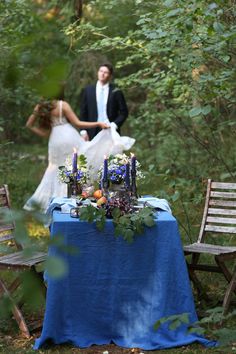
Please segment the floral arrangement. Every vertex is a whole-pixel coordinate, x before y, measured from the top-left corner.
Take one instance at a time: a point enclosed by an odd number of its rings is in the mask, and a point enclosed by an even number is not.
[[[65,164],[64,166],[59,166],[59,171],[58,176],[60,181],[68,184],[76,182],[82,185],[86,184],[89,177],[89,172],[87,164],[87,160],[85,156],[83,155],[79,155],[78,157],[77,153],[74,153],[72,159],[70,156],[66,159]]]
[[[141,166],[134,155],[128,156],[125,154],[117,154],[115,155],[110,155],[107,160],[107,164],[105,163],[106,159],[104,161],[104,165],[102,165],[99,171],[99,177],[101,181],[104,177],[104,170],[107,168],[105,175],[108,181],[114,184],[118,184],[125,183],[128,187],[130,184],[130,179],[134,173],[137,181],[142,179],[145,177],[141,171]]]

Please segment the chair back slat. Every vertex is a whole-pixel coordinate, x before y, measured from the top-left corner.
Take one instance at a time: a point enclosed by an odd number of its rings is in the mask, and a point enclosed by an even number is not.
[[[230,224],[234,225],[235,224],[236,226],[236,218],[230,218],[216,217],[208,216],[206,220],[207,223],[211,223],[224,224]]]
[[[8,234],[2,234],[2,236],[0,232],[0,243],[3,242],[10,241],[14,238],[13,237],[12,233]]]
[[[0,243],[12,240],[14,240],[14,236],[13,231],[14,233],[15,226],[14,222],[10,223],[9,221],[5,221],[4,218],[4,214],[8,211],[10,210],[10,201],[9,197],[8,186],[6,185],[2,185],[4,186],[0,186]]]
[[[227,233],[236,234],[236,227],[230,227],[218,226],[210,225],[206,225],[205,230],[206,231],[220,233]]]
[[[226,209],[212,208],[208,208],[208,214],[211,215],[226,215],[230,216],[232,215],[236,215],[236,208],[235,210],[231,209]]]
[[[11,231],[9,230],[14,230],[14,228],[13,224],[2,224],[2,226],[0,222],[0,232]]]
[[[210,196],[213,197],[220,198],[224,198],[235,199],[236,197],[236,193],[226,192],[211,191]]]
[[[207,233],[211,232],[215,234],[220,233],[232,234],[236,234],[236,183],[232,183],[214,182],[209,179],[208,183],[206,199],[204,213],[201,228],[199,235],[198,242],[204,242]]]
[[[211,184],[211,188],[214,189],[231,189],[236,190],[236,183],[230,183],[216,182],[212,181]]]
[[[212,199],[209,201],[209,205],[221,206],[230,207],[236,207],[236,201],[234,201],[230,200],[230,201],[218,199],[219,200],[215,199],[216,200]]]

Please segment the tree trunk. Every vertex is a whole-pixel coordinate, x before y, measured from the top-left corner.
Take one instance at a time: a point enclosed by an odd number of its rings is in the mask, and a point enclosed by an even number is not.
[[[82,17],[83,13],[83,0],[74,0],[74,4],[75,14],[76,20],[80,21]]]

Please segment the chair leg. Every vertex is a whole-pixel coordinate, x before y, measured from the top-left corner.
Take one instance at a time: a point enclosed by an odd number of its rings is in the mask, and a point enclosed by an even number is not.
[[[33,268],[32,266],[31,271],[35,277],[39,280],[41,291],[42,289],[42,293],[45,299],[46,299],[46,295],[47,289],[46,285],[44,281],[43,274],[42,272],[37,272],[34,266]]]
[[[232,296],[233,291],[235,291],[236,289],[236,267],[235,265],[234,273],[231,280],[229,285],[226,291],[225,296],[223,301],[223,305],[224,311],[223,309],[223,314],[226,315],[229,309],[230,304]]]
[[[1,279],[0,281],[0,287],[1,293],[5,294],[10,300],[12,305],[12,307],[11,309],[14,317],[21,331],[23,336],[27,338],[30,338],[30,333],[23,316],[20,310],[16,305],[10,293],[5,285]]]
[[[196,275],[194,270],[189,267],[188,266],[189,275],[190,279],[193,283],[198,293],[198,298],[201,299],[205,299],[203,300],[208,301],[210,300],[208,296],[204,290],[201,284],[201,283]]]
[[[221,257],[219,257],[215,256],[215,260],[217,264],[218,265],[229,284],[230,284],[233,276],[226,266],[224,261],[223,261]],[[233,290],[236,296],[236,288],[233,289]]]
[[[20,286],[21,282],[20,278],[18,277],[10,284],[12,285],[8,286],[8,289],[9,293],[12,293]]]

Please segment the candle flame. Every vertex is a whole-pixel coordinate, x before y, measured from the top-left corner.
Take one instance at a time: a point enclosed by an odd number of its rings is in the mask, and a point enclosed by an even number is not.
[[[107,159],[107,157],[108,156],[104,155],[104,159]]]
[[[73,151],[75,153],[77,153],[77,150],[74,146]]]

